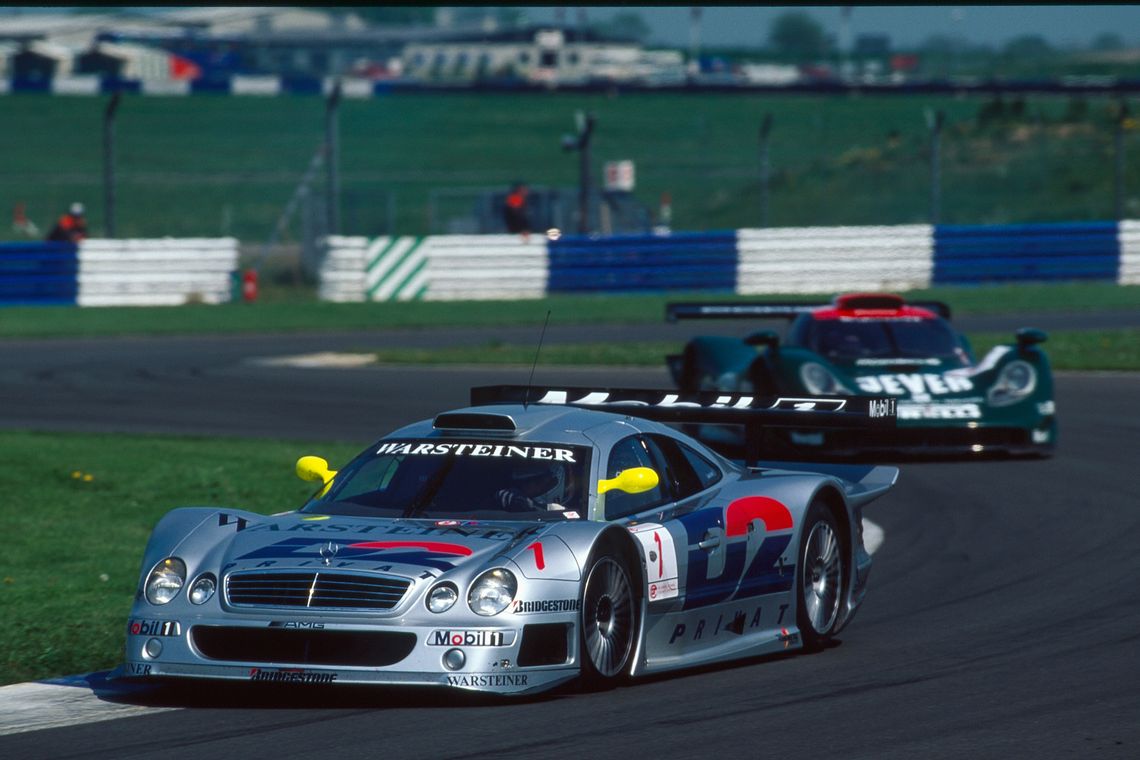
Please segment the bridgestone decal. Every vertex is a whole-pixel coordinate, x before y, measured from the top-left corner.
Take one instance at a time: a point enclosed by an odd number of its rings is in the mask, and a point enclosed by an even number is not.
[[[576,611],[580,608],[580,599],[563,599],[559,600],[525,601],[515,600],[511,611],[516,614],[565,612]]]

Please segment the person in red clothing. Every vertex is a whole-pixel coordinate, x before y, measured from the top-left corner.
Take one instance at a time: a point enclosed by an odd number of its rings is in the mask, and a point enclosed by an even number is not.
[[[84,216],[85,210],[82,203],[76,202],[71,205],[67,213],[61,216],[47,237],[48,241],[70,242],[77,243],[87,238],[87,230],[86,221]]]
[[[528,187],[523,183],[515,183],[505,200],[503,210],[505,224],[508,232],[526,234],[530,232],[530,227],[527,210],[527,203]]]

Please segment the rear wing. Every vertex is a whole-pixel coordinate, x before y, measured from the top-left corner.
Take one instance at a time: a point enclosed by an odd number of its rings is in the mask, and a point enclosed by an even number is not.
[[[696,303],[667,303],[665,316],[668,323],[673,323],[681,319],[777,318],[792,319],[800,314],[827,307],[826,303],[776,303],[736,302]]]
[[[649,389],[497,385],[471,388],[470,399],[473,406],[510,403],[519,404],[555,404],[599,410],[667,423],[729,425],[739,425],[745,427],[746,461],[751,465],[759,460],[764,427],[788,427],[800,429],[837,428],[875,429],[895,427],[897,416],[895,397],[854,397],[832,396],[806,397],[765,397],[709,391],[686,393]]]
[[[907,305],[916,307],[926,309],[935,313],[946,320],[951,320],[951,309],[946,303],[938,301],[908,301]]]
[[[763,302],[721,302],[705,303],[683,302],[681,303],[668,303],[665,308],[665,318],[668,323],[674,323],[681,319],[731,319],[735,318],[768,319],[793,319],[800,314],[834,306],[830,303]],[[935,313],[947,320],[951,320],[951,309],[946,303],[938,301],[907,301],[905,305],[926,309]]]

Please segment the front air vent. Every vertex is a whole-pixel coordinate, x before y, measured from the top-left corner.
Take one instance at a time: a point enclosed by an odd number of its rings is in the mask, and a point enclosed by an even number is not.
[[[469,413],[460,412],[440,414],[436,417],[433,424],[434,428],[442,430],[500,431],[516,431],[516,424],[512,417],[505,414],[483,413]]]
[[[408,579],[372,574],[335,571],[241,571],[228,574],[225,583],[225,596],[227,603],[234,607],[251,607],[362,610],[388,610],[394,608],[401,600],[412,583]]]
[[[381,667],[393,665],[407,657],[414,649],[417,639],[415,633],[392,631],[353,631],[194,625],[190,632],[192,644],[202,656],[210,660],[249,663],[272,663],[276,665],[311,665]]]
[[[532,624],[524,626],[517,661],[520,667],[564,664],[568,661],[570,625],[562,622],[552,624]]]

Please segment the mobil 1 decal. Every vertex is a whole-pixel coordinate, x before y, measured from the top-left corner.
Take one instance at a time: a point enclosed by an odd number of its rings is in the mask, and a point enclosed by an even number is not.
[[[698,608],[727,601],[786,591],[792,587],[795,566],[783,564],[782,557],[792,537],[793,520],[789,509],[777,500],[760,495],[733,500],[722,513],[716,510],[701,510],[678,518],[687,531],[687,571],[684,609]]]

